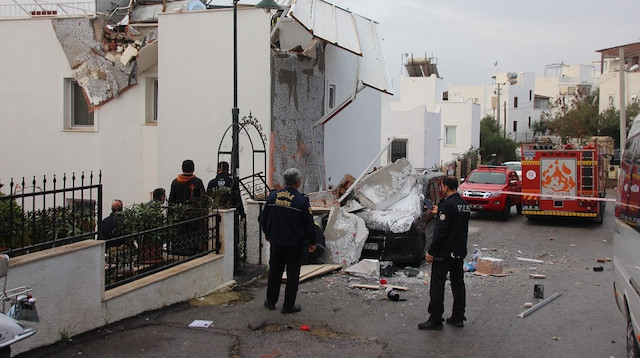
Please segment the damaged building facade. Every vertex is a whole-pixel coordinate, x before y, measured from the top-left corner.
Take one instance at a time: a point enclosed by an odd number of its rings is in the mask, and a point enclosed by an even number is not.
[[[206,181],[214,177],[218,160],[231,160],[218,153],[231,151],[231,109],[233,105],[233,12],[231,8],[187,11],[187,2],[169,2],[164,5],[140,3],[117,23],[106,14],[70,15],[30,13],[27,17],[0,13],[0,28],[5,32],[19,35],[0,38],[0,43],[7,54],[0,59],[3,80],[0,113],[2,132],[11,134],[0,145],[4,154],[0,182],[7,183],[12,178],[80,172],[102,172],[105,202],[118,197],[127,205],[148,200],[150,191],[157,187],[168,187],[177,174],[184,159],[194,159],[197,175]],[[284,11],[271,13],[249,6],[240,6],[237,11],[238,101],[241,122],[257,131],[240,132],[240,177],[263,171],[271,187],[282,186],[282,170],[294,166],[304,171],[304,191],[315,191],[337,183],[345,173],[363,171],[380,148],[380,118],[381,96],[391,91],[385,68],[376,23],[322,1],[280,1]]]

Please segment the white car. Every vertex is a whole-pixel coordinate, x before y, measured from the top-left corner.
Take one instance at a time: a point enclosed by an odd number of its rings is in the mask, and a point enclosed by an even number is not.
[[[522,180],[521,163],[520,161],[506,161],[508,162],[503,162],[503,165],[506,165],[517,173],[520,180]]]

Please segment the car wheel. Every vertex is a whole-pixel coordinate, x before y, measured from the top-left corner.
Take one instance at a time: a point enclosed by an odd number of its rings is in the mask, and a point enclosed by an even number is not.
[[[504,208],[500,213],[500,219],[503,221],[507,221],[510,214],[511,204],[510,205],[510,200],[507,198],[505,202],[505,206]]]
[[[11,350],[10,346],[6,346],[1,348],[0,349],[0,358],[10,358],[11,354]]]
[[[627,340],[626,344],[627,352],[627,357],[640,358],[640,349],[637,342],[633,328],[633,325],[629,317],[627,320]]]

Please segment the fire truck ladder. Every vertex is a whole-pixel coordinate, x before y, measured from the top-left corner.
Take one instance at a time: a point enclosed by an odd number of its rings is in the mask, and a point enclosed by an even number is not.
[[[593,156],[595,152],[591,151],[584,151],[582,157],[581,169],[582,173],[582,183],[581,188],[582,192],[581,195],[593,196],[595,192],[594,189],[594,183],[595,167],[596,163]]]

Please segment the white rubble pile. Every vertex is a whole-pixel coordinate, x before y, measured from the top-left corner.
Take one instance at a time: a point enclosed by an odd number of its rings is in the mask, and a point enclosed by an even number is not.
[[[422,196],[422,182],[413,171],[413,167],[406,159],[402,158],[365,176],[358,182],[354,184],[353,197],[342,207],[333,206],[329,214],[329,219],[324,232],[327,246],[325,261],[340,264],[346,267],[358,262],[370,230],[390,231],[394,233],[400,233],[408,231],[416,218],[421,214]]]

